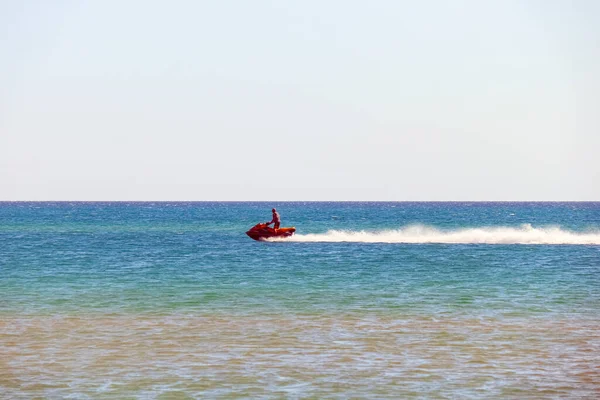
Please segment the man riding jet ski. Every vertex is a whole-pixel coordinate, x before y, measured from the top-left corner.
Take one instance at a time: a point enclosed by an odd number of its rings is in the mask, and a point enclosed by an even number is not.
[[[260,223],[251,228],[251,229],[245,233],[251,238],[255,240],[263,240],[271,238],[275,238],[286,237],[292,236],[296,230],[295,227],[280,228],[280,216],[274,207],[272,210],[273,216],[272,220],[270,222]],[[274,223],[274,229],[268,226]]]

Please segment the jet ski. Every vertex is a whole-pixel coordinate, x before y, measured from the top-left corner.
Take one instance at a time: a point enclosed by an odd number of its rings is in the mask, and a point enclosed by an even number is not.
[[[296,230],[295,227],[287,227],[276,229],[270,227],[265,223],[259,223],[246,232],[249,237],[255,240],[260,241],[265,240],[271,238],[283,238],[291,236],[295,233]]]

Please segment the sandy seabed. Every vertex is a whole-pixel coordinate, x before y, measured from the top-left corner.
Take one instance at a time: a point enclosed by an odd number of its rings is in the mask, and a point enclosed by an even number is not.
[[[0,399],[41,398],[347,398],[353,396],[360,398],[438,397],[443,398],[600,398],[600,318],[581,316],[560,319],[515,317],[483,318],[408,315],[390,316],[367,313],[349,313],[342,315],[292,315],[270,314],[240,315],[115,315],[3,316],[0,321]]]

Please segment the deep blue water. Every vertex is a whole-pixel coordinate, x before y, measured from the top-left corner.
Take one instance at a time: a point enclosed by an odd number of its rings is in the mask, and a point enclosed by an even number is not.
[[[547,315],[572,313],[597,315],[600,310],[600,203],[327,203],[298,202],[276,203],[233,202],[133,203],[59,203],[0,203],[0,312],[5,314],[100,313],[303,313],[371,312],[389,314]],[[282,217],[282,226],[296,226],[299,240],[273,243],[255,242],[243,233],[257,222],[270,220],[270,208],[276,206]],[[431,233],[418,231],[407,244],[402,242],[406,230],[416,226],[435,231],[443,236],[467,230],[461,243],[431,243]],[[539,233],[530,229],[555,229],[543,238],[552,244],[531,244],[530,239]],[[480,243],[478,229],[502,229]],[[349,241],[338,242],[336,234],[364,234]],[[376,235],[389,232],[387,242],[371,242]],[[569,236],[568,244],[561,243],[562,234]],[[578,243],[579,234],[588,235]]]

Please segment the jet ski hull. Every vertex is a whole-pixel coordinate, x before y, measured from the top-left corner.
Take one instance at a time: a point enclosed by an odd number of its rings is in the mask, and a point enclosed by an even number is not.
[[[283,238],[292,236],[296,231],[295,227],[288,227],[276,229],[270,227],[266,224],[261,224],[259,223],[245,233],[251,238],[258,241],[266,240],[272,238]]]

